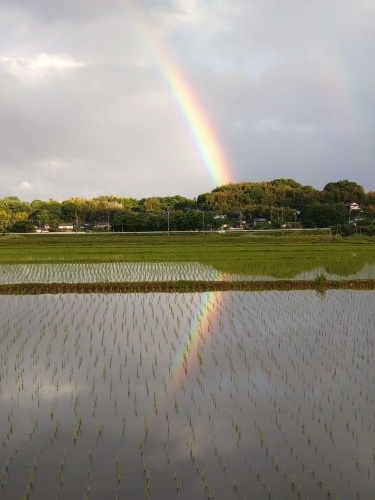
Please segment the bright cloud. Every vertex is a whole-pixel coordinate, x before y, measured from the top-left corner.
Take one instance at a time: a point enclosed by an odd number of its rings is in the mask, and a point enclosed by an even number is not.
[[[85,66],[85,63],[76,62],[73,58],[66,54],[51,54],[41,53],[34,57],[16,57],[0,56],[0,62],[4,67],[6,73],[16,78],[30,80],[38,80],[43,79],[57,75],[61,76],[73,69]]]

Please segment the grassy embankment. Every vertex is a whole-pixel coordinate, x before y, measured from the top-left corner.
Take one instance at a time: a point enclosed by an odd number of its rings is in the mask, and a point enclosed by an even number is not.
[[[323,268],[323,273],[337,274],[345,277],[360,271],[365,264],[375,264],[375,240],[363,237],[335,238],[318,232],[314,234],[279,233],[275,234],[234,233],[230,234],[206,233],[198,233],[161,235],[143,234],[84,234],[5,236],[0,237],[0,264],[30,263],[95,262],[198,262],[212,266],[222,272],[255,276],[269,275],[276,279],[272,282],[180,282],[158,283],[106,283],[69,285],[65,284],[43,285],[29,284],[0,286],[0,293],[41,293],[45,293],[77,291],[185,291],[220,290],[298,289],[305,288],[322,289],[349,287],[371,289],[375,288],[373,280],[331,282],[324,279],[308,281],[297,281],[292,278],[299,273],[317,268]]]

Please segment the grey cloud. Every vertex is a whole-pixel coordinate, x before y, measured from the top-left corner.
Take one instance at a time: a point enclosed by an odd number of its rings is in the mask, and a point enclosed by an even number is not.
[[[100,17],[106,15],[111,6],[112,2],[103,2],[100,0],[66,0],[59,2],[44,0],[13,0],[3,2],[10,9],[27,13],[30,16],[43,23],[49,23],[59,21],[65,21],[77,23]]]
[[[169,0],[132,2],[91,2],[81,1],[51,2],[15,0],[0,6],[0,195],[20,194],[26,197],[61,198],[77,195],[119,194],[133,196],[180,194],[193,197],[216,186],[216,179],[211,177],[195,142],[186,116],[166,74],[167,70],[177,72],[196,97],[198,105],[210,122],[227,157],[232,181],[257,180],[291,176],[300,182],[322,187],[326,182],[348,178],[363,184],[367,190],[374,189],[373,160],[375,148],[372,138],[375,122],[375,55],[374,4],[365,0],[351,3],[334,0],[305,3],[289,0],[284,2],[248,0],[230,1]]]

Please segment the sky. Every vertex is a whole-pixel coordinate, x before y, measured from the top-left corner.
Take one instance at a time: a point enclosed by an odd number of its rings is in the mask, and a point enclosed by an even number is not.
[[[289,178],[321,190],[327,183],[347,179],[362,185],[366,191],[375,191],[375,0],[147,0],[0,0],[0,197],[16,196],[25,201],[112,195],[137,198],[180,195],[193,198],[226,183],[268,181],[279,178]]]

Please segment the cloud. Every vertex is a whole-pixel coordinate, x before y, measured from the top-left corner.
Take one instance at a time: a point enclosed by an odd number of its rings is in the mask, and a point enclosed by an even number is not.
[[[29,57],[19,58],[0,56],[0,64],[4,66],[6,73],[18,79],[25,79],[33,81],[50,77],[64,75],[71,70],[85,65],[84,63],[76,62],[73,58],[66,54],[51,54],[41,53],[33,58]]]
[[[374,3],[360,0],[354,4],[337,0],[317,0],[313,3],[242,0],[231,2],[227,0],[151,0],[107,2],[82,0],[59,2],[13,0],[0,3],[0,196],[19,194],[26,197],[65,198],[74,195],[96,196],[104,193],[138,197],[156,195],[179,194],[192,197],[216,187],[217,179],[210,174],[194,140],[186,116],[167,75],[169,69],[174,68],[194,95],[198,107],[208,119],[228,160],[227,168],[233,182],[293,177],[299,182],[321,187],[327,182],[348,178],[363,184],[367,190],[374,189],[373,173],[375,110],[375,33],[373,29]]]
[[[79,23],[83,21],[88,21],[106,16],[108,12],[108,5],[100,0],[65,0],[62,2],[51,2],[43,0],[34,0],[31,2],[28,0],[5,0],[2,4],[3,10],[14,12],[21,14],[25,14],[40,23],[54,23],[63,21],[69,23]]]

